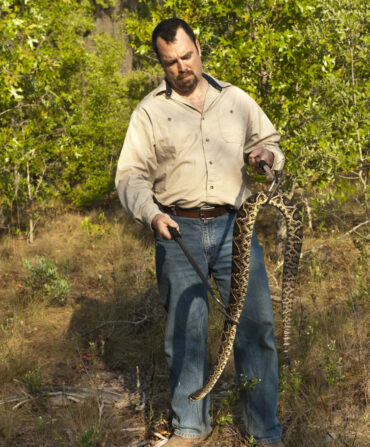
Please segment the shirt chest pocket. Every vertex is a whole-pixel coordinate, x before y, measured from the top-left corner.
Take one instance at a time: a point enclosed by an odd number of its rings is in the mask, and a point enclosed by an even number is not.
[[[158,119],[154,124],[153,129],[157,158],[159,162],[174,159],[176,156],[176,147],[178,143],[174,130],[172,119],[170,117],[166,118]]]
[[[188,146],[194,144],[194,137],[197,131],[199,132],[199,124],[197,125],[190,120],[178,119],[168,116],[158,120],[153,127],[157,157],[158,161],[169,161],[175,159],[180,153],[184,152]]]
[[[219,132],[222,137],[226,142],[231,143],[244,144],[245,140],[246,130],[246,124],[243,120],[241,116],[236,110],[231,108],[218,112],[218,116]]]

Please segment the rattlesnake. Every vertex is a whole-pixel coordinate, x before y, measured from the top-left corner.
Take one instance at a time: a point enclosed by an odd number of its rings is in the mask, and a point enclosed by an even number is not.
[[[248,284],[250,251],[253,228],[259,211],[266,203],[278,209],[285,218],[287,226],[287,238],[285,247],[282,288],[283,342],[284,357],[289,361],[289,353],[293,298],[303,236],[302,225],[299,211],[289,198],[281,193],[269,198],[268,193],[260,192],[249,197],[242,205],[238,212],[234,226],[232,256],[232,271],[230,295],[228,312],[232,319],[238,322],[244,303]],[[237,327],[233,321],[226,319],[224,325],[219,352],[215,365],[206,383],[203,387],[189,395],[189,400],[194,401],[200,400],[208,394],[214,386],[226,365],[233,348]]]

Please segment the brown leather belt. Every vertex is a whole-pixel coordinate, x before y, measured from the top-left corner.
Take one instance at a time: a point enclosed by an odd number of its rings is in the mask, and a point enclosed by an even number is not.
[[[167,207],[160,204],[160,209],[165,213],[179,216],[184,217],[205,219],[217,217],[234,210],[231,207],[225,206],[217,206],[210,208],[194,208],[188,209],[177,207]]]

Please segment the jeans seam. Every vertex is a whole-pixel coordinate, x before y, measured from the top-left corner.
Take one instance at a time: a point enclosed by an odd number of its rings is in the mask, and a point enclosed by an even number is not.
[[[200,350],[200,344],[198,344],[198,356],[197,360],[198,364],[198,371],[200,371],[200,368],[204,369],[203,360]],[[200,320],[198,327],[198,336],[200,340],[201,338],[201,334],[203,325],[204,317],[204,306],[203,308]],[[200,404],[199,402],[196,406],[197,410],[197,414],[199,422],[199,426],[201,426],[202,422],[200,414]],[[200,379],[198,383],[199,387],[200,388],[203,384]],[[202,373],[203,380],[204,382],[204,378]]]
[[[248,404],[248,400],[247,391],[245,391],[244,397],[246,401],[245,402],[244,406],[246,415],[246,420],[245,422],[249,429],[249,422],[251,418]],[[243,376],[246,377],[246,373],[243,362],[240,362],[240,364]],[[237,346],[238,350],[240,350],[240,346],[238,334],[236,332],[236,337],[235,342]]]
[[[176,428],[174,431],[174,434],[181,437],[185,438],[194,439],[199,439],[200,437],[198,433],[193,433],[188,431],[184,431],[181,429]]]

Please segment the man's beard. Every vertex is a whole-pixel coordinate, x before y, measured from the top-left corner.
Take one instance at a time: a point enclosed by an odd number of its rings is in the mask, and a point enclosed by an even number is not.
[[[176,77],[176,86],[179,90],[189,92],[195,89],[199,82],[199,80],[196,76],[193,71],[189,70],[185,72]],[[184,80],[183,79],[190,75],[194,75],[192,76],[194,77]]]

